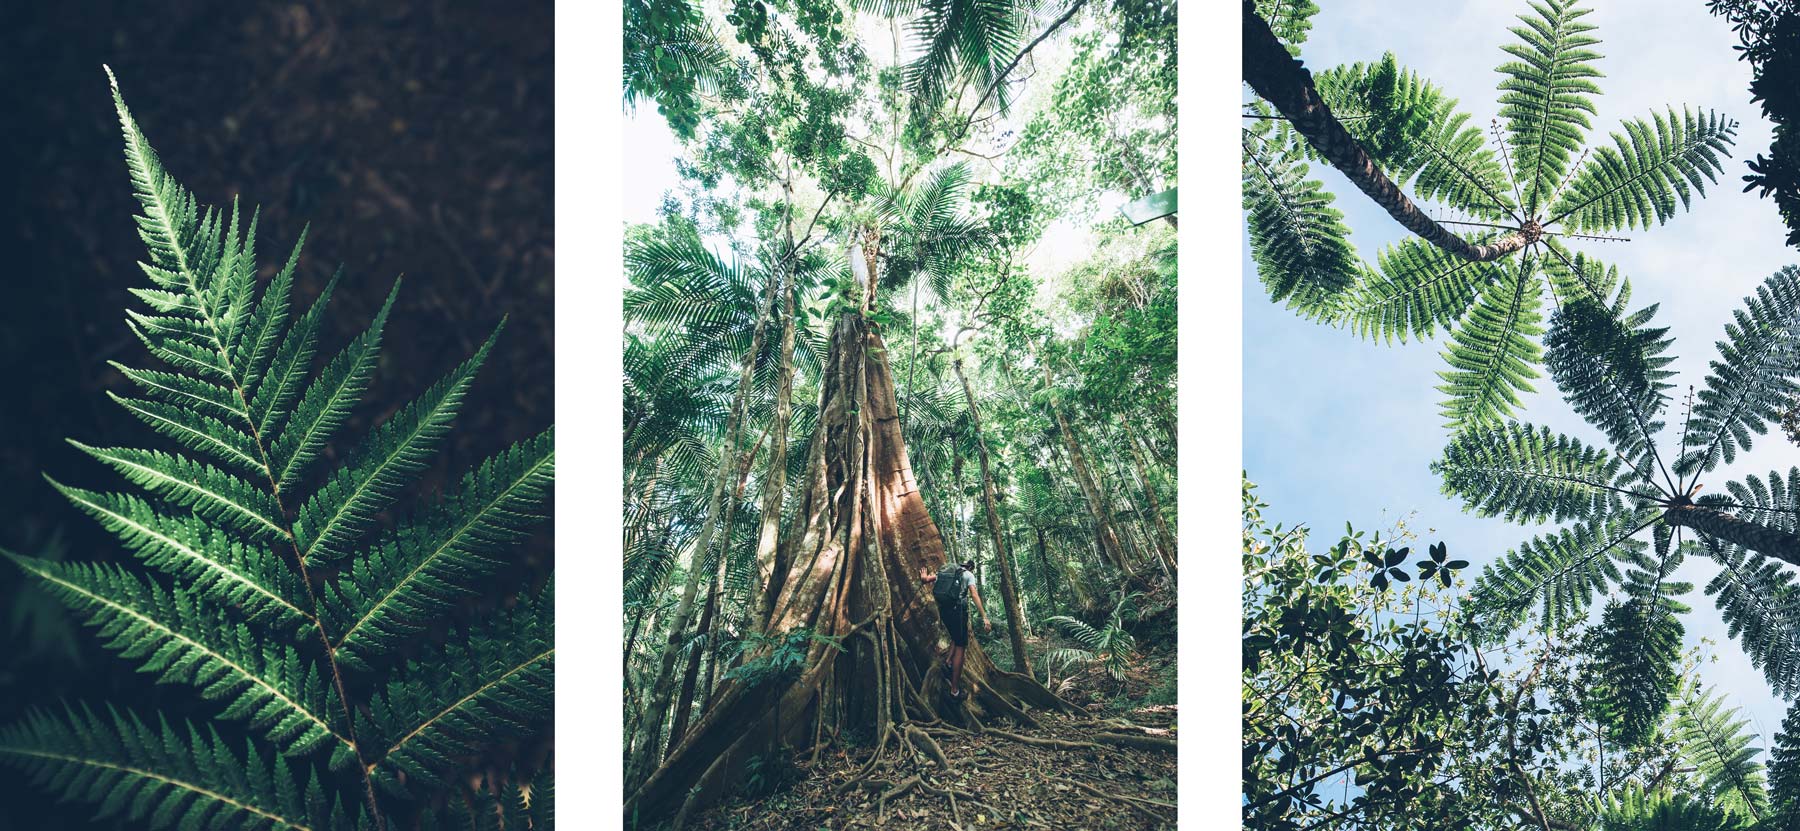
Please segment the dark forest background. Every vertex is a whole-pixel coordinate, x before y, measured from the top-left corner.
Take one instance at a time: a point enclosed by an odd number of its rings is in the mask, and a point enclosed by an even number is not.
[[[169,170],[206,204],[260,206],[259,257],[265,280],[279,267],[304,225],[312,224],[296,283],[297,302],[309,303],[340,263],[345,270],[327,316],[321,359],[365,327],[397,276],[405,274],[370,397],[340,436],[339,451],[468,355],[504,315],[509,322],[463,410],[449,448],[420,487],[431,489],[493,453],[550,425],[553,418],[553,37],[552,2],[239,2],[176,0],[156,2],[0,2],[0,166],[0,286],[0,546],[26,554],[90,561],[122,559],[122,547],[46,485],[42,473],[78,486],[118,489],[123,482],[63,441],[162,447],[166,442],[104,396],[129,385],[107,362],[154,366],[124,324],[129,288],[145,284],[121,142],[102,64],[115,70],[129,105]],[[158,687],[117,658],[8,566],[0,566],[0,724],[59,701],[110,701],[202,717],[215,710],[186,687]],[[89,822],[90,807],[56,805],[10,769],[0,773],[0,831],[117,828],[116,822]],[[551,563],[548,529],[526,549],[517,570],[542,573]]]

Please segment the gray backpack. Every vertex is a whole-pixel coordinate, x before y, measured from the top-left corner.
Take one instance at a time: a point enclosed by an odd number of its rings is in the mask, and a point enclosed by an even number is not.
[[[966,595],[961,575],[962,571],[960,565],[952,562],[941,568],[933,585],[933,594],[938,605],[941,617],[946,617],[963,612]]]

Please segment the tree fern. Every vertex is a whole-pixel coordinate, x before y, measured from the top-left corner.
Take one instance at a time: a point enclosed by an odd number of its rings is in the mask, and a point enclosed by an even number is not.
[[[1774,740],[1769,767],[1768,789],[1772,798],[1773,828],[1792,828],[1800,824],[1800,704],[1791,705]]]
[[[1711,111],[1675,107],[1624,123],[1612,142],[1584,152],[1598,88],[1590,11],[1569,0],[1532,2],[1503,50],[1499,127],[1490,136],[1436,86],[1387,57],[1327,70],[1313,78],[1312,93],[1276,116],[1268,102],[1254,99],[1246,107],[1244,171],[1252,259],[1272,298],[1317,321],[1339,324],[1368,339],[1426,338],[1448,328],[1443,413],[1452,430],[1484,425],[1513,414],[1539,374],[1542,290],[1548,284],[1559,307],[1581,297],[1610,305],[1612,274],[1564,245],[1573,239],[1665,222],[1699,196],[1718,173],[1735,136],[1736,123]],[[1299,240],[1329,239],[1333,245],[1296,248],[1296,211],[1274,212],[1268,193],[1253,190],[1285,173],[1296,196],[1305,177],[1272,163],[1280,153],[1303,156],[1352,143],[1367,165],[1339,165],[1343,174],[1416,235],[1384,251],[1376,264],[1347,265],[1316,256],[1351,257],[1347,231],[1334,211],[1310,222],[1318,231]],[[1430,219],[1400,189],[1437,204],[1456,219]],[[1329,192],[1308,187],[1304,205],[1329,206]],[[1308,132],[1304,141],[1290,134],[1288,118]],[[1261,3],[1256,10],[1276,15],[1281,4]],[[1343,130],[1313,129],[1321,118]],[[1250,136],[1267,137],[1253,147]]]
[[[1788,266],[1770,276],[1733,316],[1733,321],[1726,326],[1726,339],[1720,342],[1720,354],[1698,395],[1690,431],[1676,472],[1686,474],[1713,470],[1721,461],[1731,463],[1740,449],[1749,449],[1753,435],[1765,432],[1769,423],[1777,420],[1788,399],[1800,389],[1794,378],[1796,358],[1800,356],[1800,268]]]
[[[86,708],[36,713],[0,734],[0,760],[23,768],[66,797],[98,802],[102,812],[153,828],[394,828],[435,817],[429,806],[444,791],[463,791],[463,805],[532,792],[531,770],[501,771],[474,790],[459,774],[496,743],[529,738],[547,723],[552,655],[550,590],[523,591],[516,609],[477,621],[442,645],[421,642],[420,635],[495,571],[546,515],[554,465],[551,433],[522,442],[469,472],[455,491],[406,515],[403,494],[433,462],[494,339],[343,453],[333,446],[373,379],[393,293],[365,330],[317,368],[321,323],[335,280],[306,312],[294,314],[291,295],[299,246],[258,296],[254,218],[203,207],[163,169],[114,86],[151,286],[133,292],[150,310],[130,312],[128,325],[167,369],[118,368],[142,396],[113,398],[176,446],[162,449],[74,444],[142,491],[113,493],[51,484],[120,539],[149,572],[102,564],[68,564],[9,555],[9,559],[90,622],[105,645],[162,682],[188,686],[214,705],[213,717],[248,731],[248,747],[230,747],[211,729],[113,711],[104,719]],[[550,827],[520,796],[510,828]]]

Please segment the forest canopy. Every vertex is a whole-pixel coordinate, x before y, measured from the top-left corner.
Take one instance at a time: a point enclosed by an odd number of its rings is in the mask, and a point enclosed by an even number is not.
[[[626,194],[648,220],[625,229],[625,813],[628,824],[709,823],[708,809],[735,798],[761,828],[820,821],[851,792],[878,818],[899,811],[933,828],[975,815],[1063,825],[1125,804],[1130,822],[1158,828],[1173,822],[1176,397],[1176,7],[1156,0],[1035,4],[739,2],[626,4],[624,106],[666,128],[678,187]],[[934,582],[973,563],[966,655]],[[1012,743],[1007,754],[1083,756],[1057,788],[1041,763],[985,768],[986,742]],[[1119,208],[1150,196],[1171,207],[1134,225]],[[1114,770],[1130,773],[1126,796],[1097,796],[1117,789]]]

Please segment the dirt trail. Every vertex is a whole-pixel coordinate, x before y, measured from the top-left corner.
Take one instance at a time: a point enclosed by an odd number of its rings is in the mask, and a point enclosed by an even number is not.
[[[779,761],[766,766],[752,782],[761,793],[736,799],[693,819],[688,827],[713,831],[732,829],[948,829],[960,831],[1013,828],[1127,831],[1174,828],[1176,820],[1176,755],[1168,746],[1175,738],[1175,706],[1146,706],[1123,714],[1137,730],[1117,720],[1034,713],[1039,728],[1002,726],[977,733],[932,727],[921,730],[929,741],[912,734],[911,748],[889,749],[875,769],[857,778],[873,749],[865,746],[828,750],[807,768],[808,754],[800,754],[788,768]],[[931,744],[941,750],[945,767],[933,758]]]

